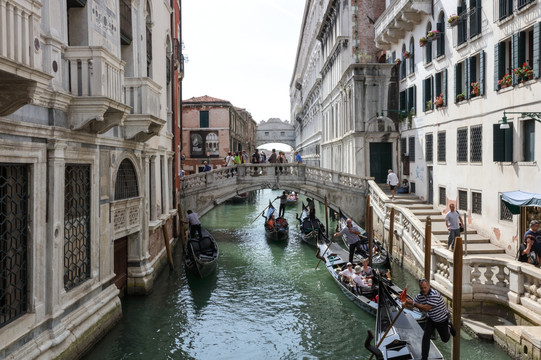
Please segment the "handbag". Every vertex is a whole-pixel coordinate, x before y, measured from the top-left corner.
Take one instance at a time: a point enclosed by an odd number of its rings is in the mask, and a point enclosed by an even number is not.
[[[460,230],[459,228],[460,232],[464,232],[464,230],[465,230],[463,226],[460,226]]]

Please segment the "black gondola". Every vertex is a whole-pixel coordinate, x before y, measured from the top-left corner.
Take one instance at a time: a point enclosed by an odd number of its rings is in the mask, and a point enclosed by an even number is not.
[[[219,253],[219,249],[215,240],[207,230],[201,227],[202,234],[201,239],[189,237],[184,250],[184,260],[186,267],[199,277],[204,278],[216,270]]]
[[[383,245],[377,240],[375,238],[373,242],[375,251],[372,258],[372,264],[376,266],[385,267],[390,268],[390,262],[389,257],[387,251],[383,247]],[[366,231],[361,227],[353,221],[353,224],[361,229],[361,235],[359,236],[361,241],[361,246],[356,249],[356,253],[360,255],[364,258],[369,258],[368,249],[368,239]],[[347,219],[344,215],[340,209],[339,211],[339,225],[342,230],[346,225],[346,221]],[[348,246],[346,236],[342,236],[342,239],[347,248]]]
[[[318,240],[322,239],[323,234],[325,230],[325,227],[321,221],[316,217],[310,218],[309,208],[302,203],[302,209],[300,217],[297,214],[297,218],[299,222],[299,227],[301,235],[302,240],[310,245],[317,246]]]
[[[393,292],[384,283],[379,286],[378,296],[379,300],[378,305],[376,323],[376,346],[371,346],[371,339],[373,336],[370,332],[364,346],[375,355],[377,360],[408,359],[421,359],[421,353],[423,330],[419,324],[411,315],[407,310],[401,311],[401,305],[397,303],[393,297]],[[431,340],[429,359],[443,359],[442,354]]]
[[[383,276],[374,276],[372,279],[373,283],[371,287],[365,288],[357,288],[350,283],[342,280],[339,272],[345,268],[349,258],[349,253],[338,244],[334,243],[328,244],[322,241],[318,242],[318,251],[316,256],[325,262],[325,266],[332,277],[344,294],[358,306],[365,311],[375,316],[378,308],[378,304],[376,297],[380,283],[386,283],[388,288],[392,291],[393,296],[397,304],[399,303],[399,295],[403,290],[394,284],[387,278]],[[424,315],[416,309],[412,310],[405,310],[413,318],[421,323],[424,319]],[[355,254],[353,265],[360,264],[361,260],[359,256]]]
[[[287,240],[289,233],[289,226],[287,220],[283,217],[273,218],[276,211],[271,202],[269,200],[269,205],[265,216],[262,216],[265,218],[265,222],[264,226],[267,239],[274,241],[282,241]]]

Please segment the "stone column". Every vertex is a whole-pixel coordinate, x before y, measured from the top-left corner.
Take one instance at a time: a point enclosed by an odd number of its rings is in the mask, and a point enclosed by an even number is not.
[[[64,220],[65,176],[65,151],[68,145],[63,141],[49,140],[47,145],[48,151],[48,190],[47,201],[48,213],[47,220],[46,253],[42,255],[46,258],[46,266],[44,270],[46,271],[46,310],[47,314],[51,315],[60,310],[60,305],[61,295],[65,292],[63,283],[64,273]]]
[[[156,195],[157,195],[156,188],[156,155],[150,156],[149,175],[149,201],[150,221],[155,221],[157,218],[157,208],[156,204],[157,200]]]

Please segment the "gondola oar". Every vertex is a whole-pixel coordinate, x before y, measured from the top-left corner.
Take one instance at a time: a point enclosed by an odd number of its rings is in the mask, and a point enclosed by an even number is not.
[[[265,207],[261,213],[257,215],[255,219],[250,223],[250,225],[254,223],[252,222],[255,222],[259,217],[263,215],[266,209],[271,205],[272,205],[273,202],[277,200],[275,199],[271,202],[269,202],[269,205]]]
[[[327,241],[329,241],[329,244],[328,245],[324,252],[321,256],[322,256],[320,259],[319,257],[319,261],[315,268],[317,271],[317,269],[324,255],[329,248],[332,243],[334,239],[334,235],[333,237],[330,241],[325,237]]]

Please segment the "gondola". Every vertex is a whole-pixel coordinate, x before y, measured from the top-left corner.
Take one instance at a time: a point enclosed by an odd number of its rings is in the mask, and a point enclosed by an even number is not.
[[[189,237],[184,250],[184,261],[187,268],[199,277],[204,278],[216,270],[219,253],[219,249],[216,241],[206,229],[201,228],[202,235],[201,239]]]
[[[242,193],[238,193],[234,196],[226,201],[229,203],[232,204],[242,203],[247,201],[249,197],[249,193],[248,192],[244,192]]]
[[[378,240],[374,239],[374,243],[375,253],[373,253],[372,264],[379,267],[383,267],[390,268],[390,262],[389,257],[387,251],[383,247],[383,246]],[[353,224],[361,229],[361,233],[360,237],[361,241],[361,249],[357,248],[356,253],[360,255],[364,258],[369,258],[368,249],[368,240],[366,231],[361,227],[353,221]],[[339,226],[342,230],[346,225],[346,221],[347,219],[344,215],[340,209],[339,211]],[[347,241],[347,237],[344,235],[342,239],[345,245],[345,246],[349,248]]]
[[[269,205],[265,218],[265,223],[264,225],[266,237],[268,240],[277,241],[283,241],[288,239],[289,233],[289,226],[287,220],[283,217],[279,217],[274,220],[274,215],[277,211],[269,200]]]
[[[293,205],[295,205],[296,204],[298,200],[298,195],[294,192],[292,191],[288,193],[286,205],[288,206]]]
[[[299,227],[301,235],[302,240],[308,244],[313,246],[317,246],[318,239],[321,239],[325,230],[325,227],[317,217],[310,219],[309,210],[307,206],[302,203],[302,209],[300,218],[297,213],[297,219],[299,222]]]
[[[398,297],[401,293],[402,289],[394,284],[384,275],[372,277],[372,286],[366,288],[358,289],[348,282],[344,282],[339,274],[340,271],[345,268],[349,258],[349,252],[342,248],[339,244],[333,243],[329,245],[323,241],[318,241],[318,251],[316,256],[325,262],[325,266],[335,282],[347,297],[363,310],[372,315],[376,315],[378,307],[376,297],[380,283],[386,283],[397,303],[401,302]],[[416,320],[420,322],[424,321],[424,316],[418,309],[404,311],[408,313]],[[354,255],[353,266],[361,264],[361,259],[359,255]]]
[[[420,359],[421,355],[423,330],[417,321],[406,310],[400,311],[401,305],[397,303],[393,297],[393,291],[384,284],[379,286],[378,295],[379,300],[378,305],[376,323],[376,346],[371,346],[371,338],[374,335],[369,332],[368,337],[365,342],[365,347],[376,356],[376,360],[409,359]],[[428,359],[444,359],[441,353],[431,340],[429,356]]]

